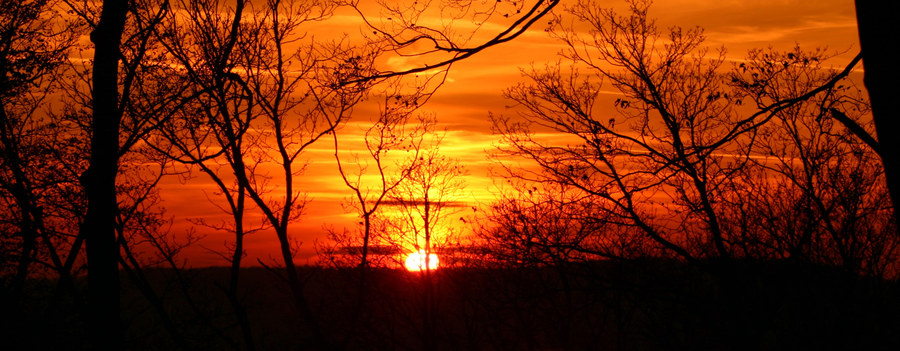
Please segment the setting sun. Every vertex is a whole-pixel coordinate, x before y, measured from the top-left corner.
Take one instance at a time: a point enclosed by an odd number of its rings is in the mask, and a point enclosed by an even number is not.
[[[408,271],[414,272],[418,272],[424,270],[427,265],[429,270],[436,270],[439,266],[439,262],[438,257],[435,253],[428,254],[426,260],[426,255],[424,250],[420,250],[410,254],[405,261],[405,266]]]

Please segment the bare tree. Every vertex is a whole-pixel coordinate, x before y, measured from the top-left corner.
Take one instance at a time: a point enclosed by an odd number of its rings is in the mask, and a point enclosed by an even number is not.
[[[626,259],[652,254],[645,252],[640,234],[607,218],[608,213],[597,209],[590,197],[584,197],[581,191],[568,184],[555,183],[533,184],[517,181],[514,186],[502,193],[500,199],[491,205],[488,215],[476,225],[476,232],[481,243],[490,255],[490,264],[515,267],[535,267],[546,266],[563,267],[571,264],[602,259]]]
[[[409,170],[409,174],[394,190],[390,195],[398,214],[383,219],[387,224],[388,233],[403,251],[411,251],[420,258],[418,263],[422,276],[420,282],[422,288],[420,309],[422,314],[421,323],[423,349],[434,349],[437,344],[437,330],[439,322],[437,311],[439,310],[435,279],[435,274],[431,260],[442,253],[441,249],[448,246],[457,235],[455,223],[450,218],[467,204],[458,201],[465,187],[462,177],[466,171],[456,160],[441,154],[439,146],[443,136],[435,135],[430,148],[416,159],[410,158],[400,168]]]
[[[870,135],[872,127],[869,105],[862,92],[852,82],[845,80],[837,86],[804,102],[778,112],[768,124],[761,126],[754,141],[745,145],[746,152],[756,155],[743,170],[727,208],[739,222],[729,224],[734,242],[748,250],[742,256],[790,259],[842,266],[851,272],[880,276],[893,270],[898,242],[893,234],[889,195],[884,184],[884,169],[880,166],[877,143],[868,143],[858,135]],[[821,50],[807,53],[795,47],[792,51],[751,50],[748,60],[734,68],[732,80],[737,86],[741,98],[761,108],[776,101],[792,98],[827,82],[833,74],[820,65],[830,57]],[[862,134],[858,134],[853,127],[862,129]]]
[[[70,82],[75,89],[69,92],[74,111],[89,111],[90,119],[76,122],[90,135],[90,158],[87,169],[80,177],[87,199],[87,212],[78,234],[87,244],[88,275],[90,295],[89,340],[93,348],[121,348],[122,336],[119,300],[119,277],[120,249],[127,244],[116,232],[123,227],[118,191],[124,166],[140,156],[134,153],[144,136],[155,129],[157,121],[181,102],[185,87],[165,79],[169,67],[158,57],[158,42],[153,40],[153,30],[168,13],[168,2],[110,0],[100,3],[65,1],[71,11],[92,30],[91,39],[94,47],[93,58],[88,65],[77,63],[73,65],[79,77]],[[154,182],[135,188],[139,193],[152,188]]]
[[[197,2],[179,2],[175,7],[185,11],[180,15],[171,17],[157,33],[167,50],[167,55],[181,67],[179,73],[191,88],[193,98],[181,108],[173,118],[163,123],[157,138],[150,142],[160,150],[169,150],[168,157],[177,163],[202,172],[213,182],[225,205],[219,207],[230,216],[230,221],[216,223],[201,219],[194,221],[199,226],[233,235],[233,241],[228,252],[220,254],[231,264],[229,280],[224,291],[231,305],[240,328],[244,347],[249,350],[255,349],[253,334],[239,292],[242,262],[245,255],[244,236],[263,228],[250,226],[246,214],[248,204],[246,182],[233,180],[234,174],[245,172],[244,151],[256,145],[254,138],[245,136],[255,117],[252,112],[255,100],[247,89],[245,80],[232,72],[237,69],[238,45],[244,45],[245,29],[241,24],[247,5],[243,0],[232,4],[218,1]],[[233,347],[237,347],[231,338],[218,334]]]
[[[99,20],[91,35],[91,39],[95,46],[92,86],[93,113],[91,127],[91,155],[89,167],[81,177],[88,200],[87,214],[81,230],[87,244],[87,258],[89,266],[89,305],[91,310],[89,326],[91,345],[96,348],[116,349],[121,347],[121,333],[119,319],[118,243],[115,231],[117,210],[115,187],[118,161],[121,115],[119,90],[119,78],[120,44],[126,21],[128,1],[105,0]]]
[[[48,97],[60,88],[55,79],[61,76],[66,56],[74,43],[74,25],[54,19],[52,15],[59,10],[58,3],[47,1],[28,1],[19,3],[6,3],[0,7],[0,199],[9,206],[2,213],[4,225],[2,240],[4,259],[0,264],[0,275],[5,276],[12,270],[10,285],[13,301],[19,301],[24,283],[33,264],[48,259],[54,261],[46,263],[63,276],[69,272],[62,270],[64,257],[59,257],[54,240],[65,241],[64,234],[72,234],[58,221],[63,209],[56,201],[66,201],[65,192],[56,190],[71,186],[73,178],[68,170],[73,158],[66,146],[74,146],[65,139],[75,132],[49,118],[52,110],[44,107]],[[57,150],[54,143],[60,143]]]
[[[439,253],[439,248],[447,245],[454,238],[455,228],[454,223],[447,223],[451,216],[467,205],[459,200],[465,187],[464,179],[465,170],[456,160],[441,154],[439,146],[442,137],[436,136],[432,148],[420,155],[418,159],[409,158],[401,168],[410,170],[407,178],[398,185],[390,195],[398,213],[394,219],[388,219],[391,229],[403,248],[424,254],[426,272],[430,266],[428,261],[433,253]]]
[[[730,257],[739,256],[723,222],[724,202],[734,189],[736,177],[754,156],[746,145],[753,142],[759,128],[781,113],[819,94],[831,94],[838,81],[846,76],[859,57],[845,71],[829,73],[817,86],[805,86],[794,94],[770,101],[749,113],[744,107],[741,94],[720,71],[725,51],[711,56],[702,46],[702,30],[674,28],[664,35],[648,17],[649,1],[630,1],[630,15],[623,16],[584,1],[567,10],[582,24],[589,25],[592,31],[584,37],[558,23],[550,33],[569,47],[563,56],[574,65],[567,72],[558,64],[524,73],[533,83],[516,85],[505,94],[524,108],[521,123],[499,118],[495,119],[498,130],[505,135],[506,151],[533,160],[539,170],[509,169],[511,175],[524,179],[565,184],[573,187],[595,204],[605,220],[640,231],[658,249],[688,260],[704,257]],[[605,92],[601,84],[605,79],[620,95],[612,102],[617,114],[605,117],[597,106]],[[554,131],[569,138],[562,142],[541,139],[534,131]]]
[[[420,115],[414,120],[413,113],[418,105],[409,102],[418,100],[416,96],[385,96],[384,107],[377,120],[362,134],[366,152],[365,158],[358,153],[353,153],[349,161],[341,161],[338,132],[333,133],[334,140],[335,156],[341,178],[353,194],[345,206],[351,210],[357,212],[362,220],[359,234],[341,234],[332,231],[330,235],[332,240],[342,236],[346,237],[338,250],[343,251],[360,251],[351,252],[353,259],[358,259],[362,275],[369,265],[369,254],[370,242],[380,243],[383,247],[390,247],[388,238],[373,238],[373,223],[382,204],[389,200],[390,196],[399,185],[407,179],[417,166],[425,135],[432,132],[435,121],[427,115]],[[414,160],[401,167],[397,164],[400,160],[394,154],[399,152],[413,153],[405,157]],[[375,182],[363,180],[374,176]]]
[[[295,243],[289,235],[291,225],[298,219],[306,202],[302,190],[294,187],[295,177],[300,176],[304,168],[302,157],[306,149],[341,123],[367,91],[363,85],[337,87],[333,82],[344,75],[353,74],[364,65],[344,46],[327,46],[304,39],[303,26],[329,16],[335,4],[286,1],[270,1],[260,8],[248,6],[241,0],[234,3],[211,1],[207,2],[183,2],[178,7],[186,10],[183,16],[174,16],[159,34],[163,38],[172,57],[179,63],[197,95],[197,100],[169,127],[166,142],[176,146],[181,162],[195,165],[214,180],[223,193],[236,230],[235,245],[231,255],[232,269],[231,292],[236,288],[241,261],[246,202],[252,202],[268,228],[274,231],[279,242],[284,275],[314,348],[327,348],[316,317],[304,295],[303,281],[294,261]],[[326,67],[325,62],[338,56],[347,58],[339,66]],[[247,347],[252,347],[248,325],[243,325]],[[233,184],[226,184],[225,177],[233,179]],[[270,174],[271,165],[279,170]]]
[[[27,348],[28,310],[46,307],[46,315],[56,317],[60,315],[61,296],[67,294],[73,297],[73,309],[78,310],[83,307],[73,278],[83,241],[76,237],[78,223],[83,217],[83,195],[78,187],[77,176],[81,172],[83,140],[77,127],[57,120],[53,117],[62,107],[52,101],[61,89],[59,81],[64,75],[66,58],[75,43],[78,26],[59,17],[60,5],[55,1],[18,1],[0,3],[0,293],[2,300],[0,311],[5,317],[3,337],[11,348]],[[27,306],[27,296],[33,293],[26,289],[29,277],[58,277],[58,284],[47,306]]]

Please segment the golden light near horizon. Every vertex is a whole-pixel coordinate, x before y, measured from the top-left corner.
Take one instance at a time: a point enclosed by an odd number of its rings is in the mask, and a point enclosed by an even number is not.
[[[405,268],[411,272],[419,272],[425,270],[435,270],[439,268],[439,260],[437,254],[431,253],[426,255],[425,250],[419,250],[408,255],[405,261]]]

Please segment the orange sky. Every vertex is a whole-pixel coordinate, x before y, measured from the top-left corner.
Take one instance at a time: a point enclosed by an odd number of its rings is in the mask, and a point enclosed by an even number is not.
[[[519,68],[555,61],[561,46],[546,35],[543,26],[538,26],[514,41],[492,48],[453,66],[446,83],[421,111],[435,113],[442,129],[446,129],[446,137],[441,146],[442,154],[458,159],[467,169],[465,201],[474,205],[491,202],[495,188],[488,172],[491,164],[486,155],[498,138],[490,133],[489,113],[511,115],[516,113],[500,95],[503,89],[520,81]],[[658,0],[651,9],[650,17],[656,17],[661,28],[677,25],[684,27],[700,26],[705,29],[706,45],[712,48],[726,46],[729,59],[741,59],[749,49],[771,47],[785,51],[797,44],[808,49],[827,46],[831,51],[846,52],[831,62],[835,66],[842,66],[854,56],[858,49],[853,2],[849,0],[808,1],[804,0]],[[313,241],[325,239],[323,225],[332,225],[337,228],[353,226],[355,215],[345,213],[339,202],[351,194],[337,175],[329,138],[325,139],[306,154],[309,166],[305,175],[294,180],[307,192],[311,200],[301,221],[294,224],[292,235],[302,244],[298,250],[297,262],[303,264],[314,260]],[[166,180],[160,189],[166,213],[173,221],[172,234],[181,235],[191,226],[189,218],[227,218],[224,214],[206,199],[215,197],[206,177],[199,174],[184,184],[173,178]],[[233,240],[230,234],[197,228],[197,233],[204,238],[186,250],[183,257],[194,267],[228,264],[212,251],[226,252],[225,242]],[[262,231],[246,236],[247,264],[256,265],[256,260],[278,265],[277,240],[271,231]],[[351,31],[358,22],[351,14],[342,14],[317,26],[328,32]],[[350,124],[341,131],[343,138],[350,140],[360,131],[358,125]],[[623,1],[603,1],[613,7],[621,8]],[[402,64],[399,59],[391,63]]]

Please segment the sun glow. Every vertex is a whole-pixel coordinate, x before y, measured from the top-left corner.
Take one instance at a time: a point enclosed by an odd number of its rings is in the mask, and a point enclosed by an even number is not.
[[[428,254],[426,260],[426,255],[424,250],[419,250],[418,252],[414,252],[409,255],[405,261],[405,266],[407,270],[413,272],[417,272],[425,270],[427,265],[428,270],[435,270],[439,267],[439,263],[438,256],[433,253]]]

